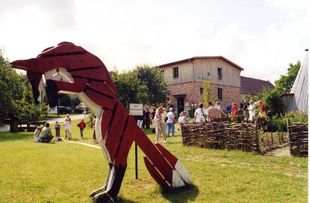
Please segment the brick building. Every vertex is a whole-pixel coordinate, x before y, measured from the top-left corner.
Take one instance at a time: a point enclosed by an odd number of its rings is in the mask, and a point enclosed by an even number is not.
[[[239,103],[240,97],[240,74],[243,68],[222,56],[206,56],[204,57],[194,57],[161,65],[159,67],[163,74],[170,91],[170,104],[174,106],[178,115],[183,110],[187,111],[192,107],[196,108],[199,102],[203,100],[203,84],[205,80],[209,80],[211,84],[211,99],[221,101],[223,108],[229,105],[234,101]]]

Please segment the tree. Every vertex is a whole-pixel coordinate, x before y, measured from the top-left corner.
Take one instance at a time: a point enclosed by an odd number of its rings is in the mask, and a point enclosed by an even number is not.
[[[1,94],[0,101],[0,121],[6,118],[10,118],[13,120],[24,120],[22,119],[31,120],[36,120],[40,118],[41,113],[44,106],[43,104],[38,107],[35,106],[31,89],[31,87],[25,75],[16,73],[7,60],[0,56],[0,90]]]
[[[289,64],[289,68],[287,69],[287,73],[286,75],[282,75],[281,74],[280,79],[276,80],[275,83],[277,91],[281,94],[289,93],[292,87],[297,75],[301,65],[299,60],[296,64]]]
[[[112,79],[117,89],[117,95],[122,104],[123,104],[128,108],[130,103],[143,103],[143,101],[146,97],[145,92],[146,87],[142,84],[139,84],[139,81],[136,75],[131,71],[122,73],[114,72],[113,71],[112,78]]]
[[[60,93],[58,95],[59,105],[62,106],[66,106],[71,107],[72,105],[72,101],[69,95]]]
[[[159,69],[157,68],[152,67],[148,65],[144,65],[142,66],[137,66],[134,72],[136,72],[138,78],[141,84],[145,85],[147,87],[146,92],[147,97],[145,99],[144,103],[153,104],[165,103],[167,101],[169,92],[167,84],[166,84],[163,76]]]
[[[20,100],[16,100],[15,103],[16,104],[14,108],[15,109],[14,116],[20,120],[26,120],[30,121],[39,120],[42,116],[47,111],[46,104],[42,103],[38,104],[40,105],[35,105],[33,98],[31,86],[27,79],[25,75],[20,75],[21,79],[20,87],[22,92],[22,96]]]
[[[266,90],[263,92],[262,93],[262,98],[265,103],[267,107],[267,115],[271,117],[273,116],[277,116],[283,113],[283,103],[281,93],[275,89],[271,90]]]
[[[208,106],[210,101],[212,100],[211,95],[211,82],[210,80],[206,80],[205,82],[204,80],[203,87],[203,93],[204,105],[207,106]]]
[[[7,117],[12,116],[17,113],[16,112],[16,101],[17,101],[21,100],[22,96],[21,82],[21,78],[11,67],[7,60],[5,60],[1,55],[0,57],[0,90],[1,94],[0,101],[0,119],[3,119]]]
[[[129,107],[129,103],[158,104],[160,103],[164,103],[167,101],[168,89],[163,77],[159,70],[151,67],[147,65],[137,66],[134,70],[126,72],[120,73],[116,71],[112,73],[112,79],[117,89],[117,95],[120,101],[127,107]]]

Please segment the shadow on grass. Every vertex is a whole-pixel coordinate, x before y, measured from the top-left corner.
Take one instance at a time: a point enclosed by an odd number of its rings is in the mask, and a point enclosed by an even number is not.
[[[171,189],[163,189],[162,187],[161,192],[163,197],[171,202],[186,203],[189,201],[194,201],[196,197],[197,197],[199,193],[199,189],[194,185],[189,185],[181,188]]]
[[[33,133],[23,133],[25,132],[17,133],[1,132],[0,135],[0,142],[11,141],[19,140],[23,140],[32,139],[33,137]]]
[[[139,203],[134,201],[124,199],[120,197],[118,202],[121,203]]]

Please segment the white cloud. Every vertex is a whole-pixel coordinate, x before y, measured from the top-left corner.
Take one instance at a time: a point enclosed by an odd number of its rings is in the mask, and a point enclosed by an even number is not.
[[[273,81],[286,72],[289,63],[294,63],[303,57],[303,49],[309,47],[309,13],[306,8],[307,0],[290,1],[270,0],[265,0],[265,9],[258,7],[262,4],[258,0],[253,7],[249,2],[245,5],[238,1],[233,4],[240,4],[240,11],[236,5],[233,11],[223,7],[231,4],[230,1],[215,4],[211,1],[181,1],[123,1],[112,1],[94,0],[90,2],[81,0],[58,1],[38,0],[9,0],[1,4],[0,13],[0,49],[4,47],[5,55],[11,60],[33,57],[45,48],[63,41],[70,41],[82,46],[99,57],[111,71],[115,67],[122,69],[127,69],[143,63],[154,64],[161,64],[196,56],[221,55],[244,67],[243,75],[265,79]]]

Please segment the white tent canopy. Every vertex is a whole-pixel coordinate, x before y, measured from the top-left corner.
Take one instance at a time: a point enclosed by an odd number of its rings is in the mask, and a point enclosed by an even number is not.
[[[308,113],[308,64],[308,60],[309,56],[308,49],[306,49],[306,53],[303,61],[300,68],[293,85],[290,93],[293,94],[293,98],[289,109],[292,111],[298,111]]]

